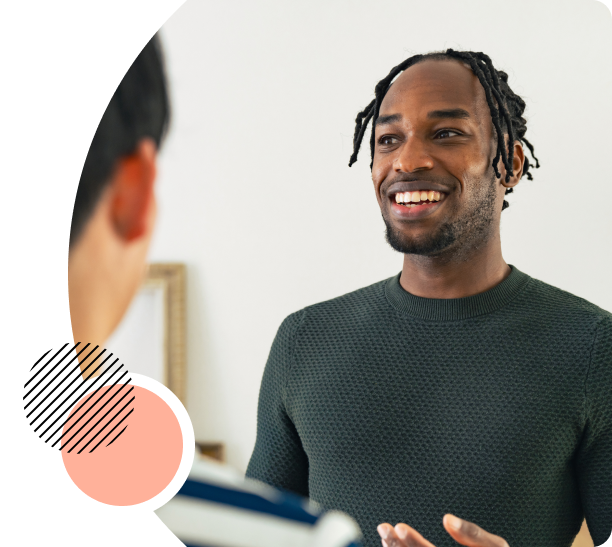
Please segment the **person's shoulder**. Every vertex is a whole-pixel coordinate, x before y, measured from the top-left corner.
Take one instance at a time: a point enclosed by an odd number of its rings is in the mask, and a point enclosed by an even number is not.
[[[323,328],[328,324],[343,322],[348,318],[352,321],[358,320],[369,321],[378,309],[386,309],[385,285],[394,278],[392,277],[344,294],[340,296],[307,306],[287,316],[279,328],[277,335],[277,339],[293,340],[295,336],[302,332],[301,328],[306,322],[306,327],[316,325],[319,329]]]
[[[394,277],[392,277],[346,293],[342,295],[305,307],[300,311],[304,315],[323,315],[339,313],[354,313],[360,310],[370,310],[380,305],[385,305],[386,301],[384,294],[385,286]]]
[[[353,519],[340,512],[324,512],[315,504],[296,495],[278,490],[258,481],[244,478],[229,466],[206,460],[196,460],[187,480],[174,498],[155,513],[186,545],[207,545],[226,544],[280,546],[286,547],[288,537],[291,544],[308,545],[328,545],[332,547],[344,547],[358,544],[360,536],[359,528]],[[323,530],[331,532],[334,541],[325,540],[321,535]]]
[[[531,300],[540,308],[561,315],[569,320],[576,319],[582,319],[597,323],[601,322],[608,323],[612,322],[612,313],[581,297],[537,279],[531,278],[526,295]]]

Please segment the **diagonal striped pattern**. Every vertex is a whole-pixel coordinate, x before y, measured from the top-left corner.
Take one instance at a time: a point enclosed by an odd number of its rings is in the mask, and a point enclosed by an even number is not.
[[[50,446],[69,453],[90,453],[102,446],[108,446],[117,440],[127,429],[130,415],[134,412],[134,387],[130,385],[131,379],[128,371],[113,354],[87,344],[82,346],[79,342],[73,346],[66,344],[56,352],[49,350],[31,367],[29,379],[24,386],[24,408],[28,422],[36,434]]]

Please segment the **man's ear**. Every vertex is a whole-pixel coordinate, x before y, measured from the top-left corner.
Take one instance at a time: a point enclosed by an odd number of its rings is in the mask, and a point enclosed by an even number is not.
[[[157,148],[154,141],[149,138],[143,138],[138,144],[133,153],[120,159],[117,163],[110,182],[109,189],[111,193],[110,206],[113,225],[118,235],[127,242],[137,239],[148,234],[152,228],[154,203],[154,182],[156,175],[156,164]]]
[[[513,171],[510,181],[506,182],[505,177],[505,169],[503,170],[501,180],[502,185],[507,188],[512,188],[518,184],[522,176],[525,157],[523,147],[519,140],[514,142]]]

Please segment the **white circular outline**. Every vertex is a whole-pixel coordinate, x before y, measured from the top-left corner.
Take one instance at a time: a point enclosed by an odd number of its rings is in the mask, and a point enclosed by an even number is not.
[[[57,447],[52,447],[49,442],[49,458],[53,472],[64,492],[76,503],[88,511],[94,511],[97,515],[115,516],[120,515],[124,516],[137,513],[149,513],[156,510],[170,501],[185,483],[192,467],[195,454],[195,437],[192,424],[187,411],[177,396],[161,383],[147,376],[130,372],[133,385],[147,389],[158,396],[169,406],[178,421],[183,439],[183,452],[178,470],[168,485],[158,494],[149,500],[133,505],[110,505],[94,499],[83,492],[74,482],[68,473],[61,453]],[[64,408],[72,404],[73,399],[69,397],[67,401],[58,409],[53,417],[54,421]],[[83,385],[95,382],[95,378],[84,381]],[[111,385],[113,381],[105,381],[100,386]]]

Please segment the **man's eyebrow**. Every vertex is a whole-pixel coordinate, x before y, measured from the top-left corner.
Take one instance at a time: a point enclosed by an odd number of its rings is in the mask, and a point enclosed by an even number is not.
[[[427,114],[427,118],[431,119],[436,118],[466,119],[471,117],[469,113],[465,110],[460,108],[455,109],[437,110],[431,111]]]
[[[375,126],[381,125],[388,124],[395,122],[401,121],[402,117],[402,115],[398,113],[395,114],[380,116],[376,119]]]
[[[427,115],[427,119],[440,119],[444,118],[451,119],[468,119],[471,117],[468,111],[460,108],[453,109],[447,109],[430,111]],[[402,119],[402,115],[398,113],[394,114],[380,116],[376,119],[375,126],[388,124],[401,121]]]

